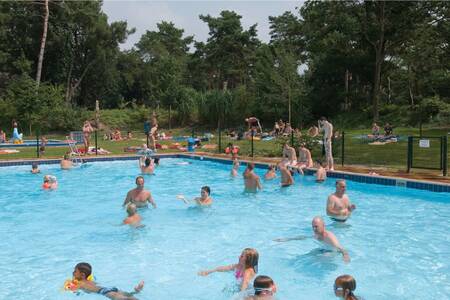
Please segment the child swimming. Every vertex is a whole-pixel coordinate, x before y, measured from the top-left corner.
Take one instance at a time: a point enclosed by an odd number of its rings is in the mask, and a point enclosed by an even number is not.
[[[342,299],[347,300],[360,300],[361,298],[354,295],[353,291],[356,289],[356,282],[354,278],[350,275],[340,275],[342,276],[338,276],[335,280],[334,287],[334,292],[336,296]]]
[[[123,220],[123,224],[127,224],[131,226],[137,227],[141,226],[140,221],[141,223],[141,217],[137,212],[137,208],[135,204],[131,203],[132,204],[128,204],[126,209],[127,211],[128,217]]]
[[[236,279],[240,287],[240,291],[243,291],[247,289],[252,280],[256,275],[258,268],[259,253],[255,249],[251,248],[245,248],[240,255],[238,263],[226,266],[221,266],[211,270],[199,271],[198,275],[202,276],[206,276],[212,273],[217,272],[225,272],[234,271]]]
[[[251,296],[244,299],[247,300],[270,300],[274,299],[273,297],[277,290],[277,288],[273,280],[268,276],[262,275],[258,275],[255,279],[253,283],[254,291],[254,296]]]
[[[56,189],[58,185],[56,177],[52,175],[45,175],[43,180],[44,182],[42,186],[43,189]]]
[[[74,269],[73,274],[73,286],[70,290],[76,291],[80,290],[89,293],[97,293],[106,297],[110,299],[117,300],[138,300],[133,296],[138,293],[143,289],[144,285],[144,281],[142,281],[134,288],[134,292],[127,292],[121,291],[114,287],[109,288],[107,287],[101,287],[97,285],[94,281],[88,280],[92,273],[92,268],[90,264],[82,262],[77,264]]]

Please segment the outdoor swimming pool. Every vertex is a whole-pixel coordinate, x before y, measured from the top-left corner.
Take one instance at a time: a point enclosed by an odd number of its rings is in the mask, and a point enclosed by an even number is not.
[[[316,184],[311,176],[295,177],[296,186],[280,189],[278,180],[264,184],[264,190],[256,195],[244,195],[242,177],[231,179],[228,174],[231,166],[209,161],[167,158],[162,160],[155,176],[146,176],[146,187],[150,189],[159,208],[140,211],[146,228],[135,229],[119,225],[126,215],[121,206],[127,191],[135,186],[134,181],[139,172],[136,161],[99,162],[68,171],[61,171],[58,165],[41,165],[42,175],[31,175],[28,166],[0,167],[0,273],[2,277],[0,299],[30,300],[41,299],[107,299],[103,296],[83,294],[79,296],[59,290],[66,278],[70,278],[75,264],[83,261],[91,263],[97,282],[104,286],[114,286],[129,291],[141,278],[146,281],[145,289],[137,298],[162,300],[177,299],[233,299],[235,283],[233,273],[215,273],[205,277],[196,276],[198,271],[236,262],[243,248],[252,247],[260,251],[259,274],[270,275],[278,285],[277,299],[334,299],[333,282],[339,274],[352,274],[357,282],[357,294],[367,299],[450,299],[450,194],[348,182],[348,195],[358,208],[346,225],[337,225],[325,218],[328,229],[336,234],[342,245],[349,251],[352,261],[345,265],[340,255],[332,257],[314,254],[318,244],[311,240],[278,243],[271,240],[276,238],[311,234],[311,219],[317,215],[325,215],[326,196],[334,191],[334,180],[330,179],[324,184]],[[174,195],[198,196],[202,185],[210,185],[214,202],[211,208],[189,208]],[[51,192],[40,190],[44,173],[58,176],[59,189]]]

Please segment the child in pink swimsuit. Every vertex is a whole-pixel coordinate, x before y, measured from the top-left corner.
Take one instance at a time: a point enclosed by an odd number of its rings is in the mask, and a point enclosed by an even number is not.
[[[214,272],[221,272],[234,271],[236,279],[240,287],[240,291],[246,290],[251,283],[257,272],[259,255],[255,249],[251,248],[245,248],[240,255],[238,263],[226,266],[221,266],[211,270],[199,271],[198,275],[202,276],[206,276]]]

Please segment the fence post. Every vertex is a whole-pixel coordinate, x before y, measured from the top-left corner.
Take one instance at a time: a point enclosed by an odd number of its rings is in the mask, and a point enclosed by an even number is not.
[[[36,154],[38,159],[40,157],[40,153],[39,148],[40,148],[39,141],[39,129],[37,129],[36,132]]]
[[[292,129],[291,134],[291,146],[294,147],[294,132]]]
[[[407,155],[407,173],[410,173],[412,167],[413,151],[413,137],[411,136],[408,137]]]
[[[343,130],[342,134],[341,145],[341,164],[342,168],[344,166],[345,150],[345,133]]]
[[[254,132],[255,131],[251,130],[251,157],[254,157]]]
[[[98,131],[96,128],[95,133],[95,151],[97,157],[98,154],[98,136],[97,131]]]
[[[218,150],[220,154],[222,150],[221,145],[221,128],[219,124],[218,132],[218,136],[219,134],[218,139]]]
[[[442,156],[443,172],[443,176],[447,176],[448,174],[448,138],[447,136],[443,136],[442,139],[443,144],[442,149],[443,154]]]

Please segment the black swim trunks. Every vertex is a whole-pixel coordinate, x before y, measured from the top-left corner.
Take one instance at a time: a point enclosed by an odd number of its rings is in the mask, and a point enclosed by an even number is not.
[[[108,287],[103,287],[96,293],[103,295],[105,295],[111,292],[118,292],[118,289],[116,287],[106,288]]]

